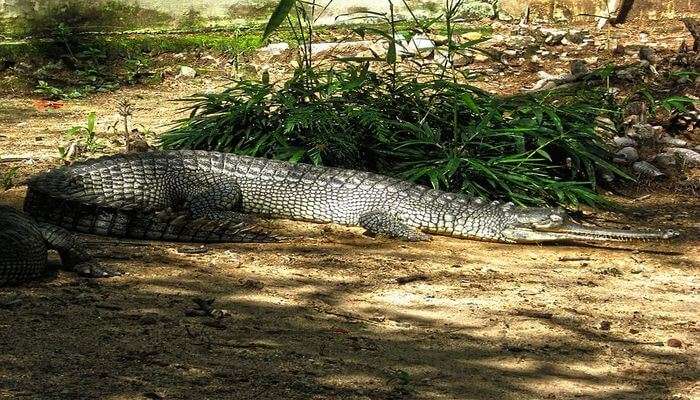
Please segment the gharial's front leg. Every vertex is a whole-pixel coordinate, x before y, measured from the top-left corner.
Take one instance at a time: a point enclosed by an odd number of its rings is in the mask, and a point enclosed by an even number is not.
[[[389,237],[401,239],[409,241],[426,241],[431,239],[431,236],[423,233],[407,225],[396,215],[383,211],[373,211],[362,214],[359,218],[359,225],[368,230],[366,233],[371,236],[378,235],[385,235]]]
[[[94,278],[110,277],[120,274],[102,268],[98,264],[86,250],[86,245],[82,240],[72,233],[60,227],[54,225],[43,223],[38,223],[37,225],[41,233],[49,248],[58,251],[63,268],[72,270],[81,275]]]

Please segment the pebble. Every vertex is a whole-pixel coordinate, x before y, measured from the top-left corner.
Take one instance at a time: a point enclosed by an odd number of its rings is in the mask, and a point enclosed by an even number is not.
[[[614,137],[613,140],[614,143],[621,148],[628,147],[635,147],[637,146],[637,142],[633,139],[625,136],[621,137]]]
[[[661,179],[667,176],[656,167],[648,162],[644,161],[636,161],[632,166],[634,171],[640,175],[650,179]]]
[[[634,147],[628,146],[629,147],[624,147],[617,151],[615,154],[625,162],[633,162],[639,159],[639,155],[637,151]]]
[[[195,69],[188,66],[180,66],[178,77],[188,78],[192,78],[196,77],[197,73]]]
[[[667,340],[666,345],[670,347],[677,348],[681,348],[683,344],[681,340],[675,338],[671,338]]]

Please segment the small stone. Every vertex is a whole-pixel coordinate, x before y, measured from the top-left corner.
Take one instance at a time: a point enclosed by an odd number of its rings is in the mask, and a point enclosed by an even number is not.
[[[640,331],[636,329],[632,328],[629,331],[629,333],[634,334],[638,334]]]
[[[188,66],[180,66],[178,77],[190,78],[194,78],[197,74],[196,70]]]
[[[637,142],[633,139],[625,136],[621,137],[615,137],[613,138],[613,142],[619,147],[621,148],[626,147],[635,147],[637,146]]]
[[[258,50],[260,53],[264,53],[271,56],[279,55],[287,51],[290,47],[288,43],[284,42],[278,43],[272,43]]]
[[[506,12],[502,10],[499,10],[497,16],[498,20],[506,22],[509,22],[513,20],[513,17],[509,14]]]
[[[666,152],[674,155],[679,158],[685,163],[691,166],[700,165],[700,153],[697,152],[691,149],[684,148],[678,147],[673,147],[671,148],[667,148]]]
[[[412,37],[407,47],[407,51],[414,54],[419,53],[427,52],[435,47],[435,43],[431,39],[424,35],[419,34]]]
[[[659,142],[665,144],[676,147],[683,147],[687,145],[687,141],[677,138],[672,137],[668,135],[663,135],[659,140]]]
[[[627,163],[636,161],[639,157],[639,155],[637,151],[634,147],[624,147],[621,149],[617,151],[619,152],[616,152],[616,156],[622,160],[623,162],[627,162]]]
[[[544,41],[545,44],[550,45],[556,45],[561,44],[565,36],[565,32],[550,32],[552,33],[548,34]]]
[[[610,330],[611,326],[611,322],[607,321],[602,321],[600,324],[600,329],[606,331]]]
[[[674,338],[671,338],[667,340],[666,345],[670,347],[677,348],[681,348],[683,345],[682,341],[678,339]]]
[[[633,170],[641,176],[650,179],[657,180],[661,180],[666,178],[666,174],[662,172],[655,166],[645,161],[638,161],[632,164]]]
[[[176,252],[183,254],[202,254],[207,252],[208,248],[202,245],[203,246],[184,246],[177,248]]]

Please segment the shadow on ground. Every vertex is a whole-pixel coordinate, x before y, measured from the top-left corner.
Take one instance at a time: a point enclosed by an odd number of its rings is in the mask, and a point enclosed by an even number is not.
[[[448,252],[413,251],[412,247],[397,248],[395,243],[374,241],[352,248],[356,238],[344,244],[306,246],[302,244],[215,246],[205,255],[184,255],[172,250],[179,245],[124,246],[114,254],[125,260],[104,260],[110,265],[134,274],[107,280],[83,280],[66,273],[18,288],[0,290],[4,302],[0,306],[0,398],[120,398],[351,399],[523,399],[538,398],[657,399],[672,395],[674,385],[691,383],[698,377],[691,354],[611,331],[601,330],[590,325],[589,316],[575,310],[561,314],[523,313],[522,309],[533,309],[534,303],[492,308],[486,304],[452,310],[472,317],[457,319],[425,316],[443,305],[408,301],[405,307],[382,306],[381,298],[397,292],[417,292],[411,284],[397,285],[393,276],[411,272],[400,265],[428,261],[447,265],[462,263],[456,271],[486,262],[490,249],[500,249],[502,245],[485,244],[468,260]],[[416,285],[426,285],[434,298],[454,298],[460,308],[465,297],[478,302],[517,282],[534,281],[542,271],[469,272],[440,270]],[[215,299],[213,315],[189,316],[197,308],[193,299]],[[545,326],[532,334],[510,333],[507,325],[523,322]],[[576,277],[554,275],[547,278],[554,287],[576,286]],[[388,267],[368,270],[368,259],[381,256],[392,261]],[[456,295],[455,279],[477,284]],[[602,364],[609,364],[599,373],[588,364]],[[597,301],[605,300],[594,292],[590,295]],[[499,333],[493,334],[490,328],[498,326]]]

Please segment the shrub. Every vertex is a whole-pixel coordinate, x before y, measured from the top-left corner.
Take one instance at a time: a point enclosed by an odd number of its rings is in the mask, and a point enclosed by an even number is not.
[[[371,70],[369,61],[319,71],[311,61],[313,7],[308,11],[308,1],[281,0],[273,12],[263,36],[267,37],[294,12],[297,26],[309,26],[307,33],[297,35],[302,54],[294,76],[278,89],[266,82],[240,80],[221,93],[194,96],[190,115],[162,137],[162,146],[167,149],[205,149],[333,166],[355,168],[397,176],[449,191],[504,198],[523,204],[557,203],[562,204],[601,204],[605,201],[595,193],[597,172],[626,175],[609,161],[613,157],[596,133],[596,116],[615,117],[619,111],[605,90],[576,87],[544,93],[503,98],[487,93],[464,82],[470,77],[469,71],[451,69],[448,62],[427,68],[418,60],[418,69],[398,68],[395,36],[397,25],[391,5],[388,14],[369,14],[390,24],[388,33],[371,26],[363,30],[383,36],[388,44],[387,56],[370,58],[380,66]],[[448,61],[479,40],[458,44],[451,39],[455,30],[454,21],[462,10],[465,0],[448,0],[446,4],[444,30],[448,39],[444,49]],[[425,32],[435,19],[426,23],[415,21]]]
[[[611,155],[595,132],[595,117],[615,112],[605,91],[580,89],[504,98],[491,95],[469,85],[439,78],[421,81],[405,75],[391,76],[354,66],[340,71],[300,71],[279,90],[268,84],[243,79],[221,93],[194,97],[190,116],[162,137],[163,147],[170,149],[205,149],[333,166],[363,169],[398,176],[446,190],[509,199],[522,204],[602,202],[595,193],[596,171],[611,171],[620,175],[625,175],[609,162]]]

